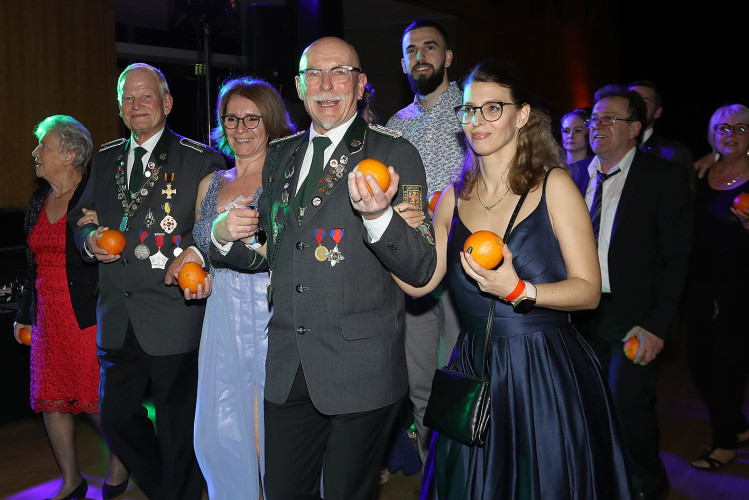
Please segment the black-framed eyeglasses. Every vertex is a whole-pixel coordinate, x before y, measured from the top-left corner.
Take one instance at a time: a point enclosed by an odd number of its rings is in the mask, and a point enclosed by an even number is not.
[[[329,69],[331,70],[324,70],[317,68],[308,68],[299,70],[300,79],[307,85],[314,86],[322,83],[325,73],[329,74],[332,82],[340,84],[348,82],[350,79],[352,70],[361,72],[361,68],[346,65],[342,65]]]
[[[739,123],[735,125],[731,125],[726,123],[716,124],[714,128],[716,134],[721,135],[743,135],[749,132],[749,124],[743,123]]]
[[[637,120],[631,119],[620,118],[609,116],[602,116],[597,118],[592,118],[585,120],[584,124],[588,129],[592,129],[599,125],[602,126],[610,126],[614,125],[617,121],[628,122],[633,122]]]
[[[491,122],[499,120],[502,115],[504,106],[509,105],[515,105],[515,103],[502,102],[496,101],[489,101],[479,106],[463,105],[454,107],[456,116],[461,123],[466,124],[471,123],[475,116],[477,110],[479,110],[481,115],[486,121]]]
[[[240,122],[248,129],[254,129],[258,127],[262,116],[260,115],[249,114],[241,118],[233,115],[225,115],[221,117],[223,126],[227,129],[233,130],[237,128]]]

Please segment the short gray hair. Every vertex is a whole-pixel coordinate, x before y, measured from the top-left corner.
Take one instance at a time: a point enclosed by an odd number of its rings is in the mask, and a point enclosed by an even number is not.
[[[122,94],[125,81],[128,72],[135,70],[141,69],[149,71],[157,78],[162,98],[170,93],[168,84],[162,72],[158,69],[145,63],[133,63],[125,68],[119,76],[117,86],[117,97],[120,109],[122,108]]]
[[[87,168],[93,148],[93,142],[90,133],[80,122],[68,115],[52,115],[41,121],[36,127],[34,133],[37,139],[40,140],[49,133],[54,133],[58,137],[60,148],[63,152],[70,152],[74,153],[76,157],[73,164],[74,168],[82,175],[87,174]]]
[[[717,124],[724,123],[731,116],[736,116],[741,123],[749,123],[749,108],[741,104],[732,104],[719,107],[711,116],[708,128],[707,139],[714,152],[715,150],[715,128]]]

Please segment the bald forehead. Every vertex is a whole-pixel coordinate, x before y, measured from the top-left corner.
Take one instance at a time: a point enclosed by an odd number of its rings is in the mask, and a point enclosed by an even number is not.
[[[360,64],[358,54],[353,46],[344,40],[334,37],[325,37],[314,42],[305,49],[300,60],[299,68],[302,69],[312,66],[328,69],[327,66],[332,67],[339,65],[348,65],[359,68]]]

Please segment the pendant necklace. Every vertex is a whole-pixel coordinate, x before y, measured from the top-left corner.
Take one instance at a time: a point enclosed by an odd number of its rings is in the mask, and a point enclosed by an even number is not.
[[[509,186],[506,192],[502,195],[498,201],[493,204],[489,206],[486,206],[481,199],[480,194],[479,185],[478,181],[476,187],[476,188],[478,200],[484,209],[485,209],[487,217],[491,213],[491,209],[493,208],[501,202],[508,193],[509,191]]]

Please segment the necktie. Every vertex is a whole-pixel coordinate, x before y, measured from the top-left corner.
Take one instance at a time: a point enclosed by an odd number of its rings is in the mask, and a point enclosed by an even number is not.
[[[603,183],[608,179],[622,171],[618,169],[607,174],[598,171],[597,176],[597,183],[593,201],[590,211],[595,239],[597,245],[599,237],[602,202]]]
[[[308,206],[311,200],[314,189],[318,182],[322,178],[324,162],[324,151],[332,142],[327,136],[319,136],[312,139],[313,147],[313,155],[312,160],[308,174],[299,190],[295,199],[295,203],[298,211]]]
[[[134,161],[131,170],[129,182],[129,186],[131,193],[136,193],[141,187],[143,180],[143,169],[142,158],[148,151],[144,148],[139,146],[134,149]]]

